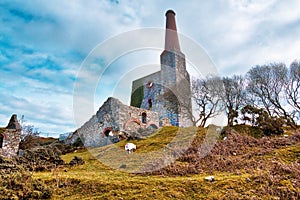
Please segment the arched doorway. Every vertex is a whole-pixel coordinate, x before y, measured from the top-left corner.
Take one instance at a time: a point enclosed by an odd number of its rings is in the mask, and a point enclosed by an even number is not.
[[[106,128],[105,129],[103,132],[103,135],[107,137],[109,136],[113,136],[113,129],[110,127]]]

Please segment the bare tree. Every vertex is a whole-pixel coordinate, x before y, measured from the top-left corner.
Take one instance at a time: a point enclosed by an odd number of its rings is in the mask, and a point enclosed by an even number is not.
[[[222,103],[220,95],[223,91],[223,86],[222,81],[220,78],[216,77],[209,77],[205,79],[198,79],[193,81],[192,84],[192,97],[197,107],[196,108],[197,113],[198,111],[199,117],[196,121],[196,122],[200,122],[200,126],[203,127],[206,125],[208,119],[217,116],[223,110]]]
[[[30,149],[38,145],[39,137],[40,132],[32,125],[23,125],[22,129],[21,140],[19,147],[19,148],[23,150],[28,149]]]
[[[283,106],[285,103],[283,98],[285,86],[287,82],[287,74],[288,70],[286,66],[281,63],[273,64],[261,66],[257,66],[253,68],[247,73],[247,77],[249,82],[247,88],[250,93],[257,97],[258,102],[262,107],[266,109],[267,113],[271,116],[275,116],[282,117],[286,120],[286,124],[291,126],[291,127],[295,128],[296,124],[293,115]]]
[[[232,78],[226,77],[223,78],[224,90],[223,94],[221,93],[223,103],[225,107],[225,109],[227,116],[227,120],[228,126],[232,126],[234,122],[234,119],[237,118],[241,109],[245,104],[246,95],[245,82],[243,77],[234,75]]]
[[[300,62],[294,61],[290,66],[289,72],[288,75],[288,81],[286,87],[286,94],[287,102],[295,109],[294,112],[298,112],[299,115],[300,110]]]

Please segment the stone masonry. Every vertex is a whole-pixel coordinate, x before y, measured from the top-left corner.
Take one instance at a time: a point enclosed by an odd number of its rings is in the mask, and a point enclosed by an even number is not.
[[[20,143],[22,127],[21,126],[18,122],[17,117],[17,115],[13,114],[6,128],[0,128],[0,155],[6,157],[10,158],[16,156],[18,152],[19,148],[19,143]]]
[[[70,135],[66,142],[69,143],[74,143],[79,136],[82,140],[85,146],[91,147],[102,146],[109,144],[111,142],[108,136],[116,135],[122,133],[126,133],[129,131],[136,131],[140,128],[158,128],[158,113],[147,110],[125,105],[116,98],[110,97],[99,109],[96,114],[92,116],[90,120],[86,122],[83,126],[76,130],[76,134]]]

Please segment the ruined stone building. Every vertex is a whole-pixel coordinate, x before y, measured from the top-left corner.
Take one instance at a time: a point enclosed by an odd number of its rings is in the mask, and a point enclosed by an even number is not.
[[[21,132],[22,128],[17,119],[17,115],[13,114],[7,126],[2,128],[0,128],[0,155],[6,157],[10,158],[17,155],[19,149],[19,145],[21,137]]]
[[[174,11],[168,10],[166,14],[165,48],[160,57],[161,63],[161,70],[142,78],[133,81],[132,86],[131,101],[130,106],[125,105],[117,99],[110,97],[99,109],[96,114],[73,134],[67,138],[67,143],[72,143],[80,137],[85,146],[102,146],[109,143],[108,137],[118,133],[125,133],[129,131],[136,131],[140,129],[145,129],[156,128],[167,125],[180,126],[192,126],[191,117],[192,112],[191,103],[190,76],[186,69],[185,55],[181,51],[177,31]]]
[[[192,112],[191,101],[190,76],[186,69],[185,55],[180,51],[180,47],[175,20],[175,12],[169,9],[166,13],[166,25],[165,46],[165,50],[160,54],[161,70],[142,78],[133,81],[132,89],[131,106],[133,106],[154,111],[158,113],[160,125],[170,124],[174,126],[192,126],[191,117]]]

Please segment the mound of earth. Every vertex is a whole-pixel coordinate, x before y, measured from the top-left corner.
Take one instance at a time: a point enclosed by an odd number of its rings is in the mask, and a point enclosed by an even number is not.
[[[237,174],[250,174],[247,184],[253,184],[253,188],[257,187],[257,193],[261,195],[272,194],[287,199],[294,199],[299,197],[300,179],[300,132],[296,133],[290,136],[283,136],[255,138],[245,134],[241,134],[233,130],[226,131],[226,138],[218,141],[211,150],[205,157],[201,156],[205,150],[204,137],[198,137],[182,156],[175,163],[163,168],[159,168],[165,160],[159,160],[149,164],[145,170],[147,175],[182,176],[204,173],[205,174],[212,174],[222,172],[227,172]],[[287,180],[290,184],[288,189],[282,186]]]

